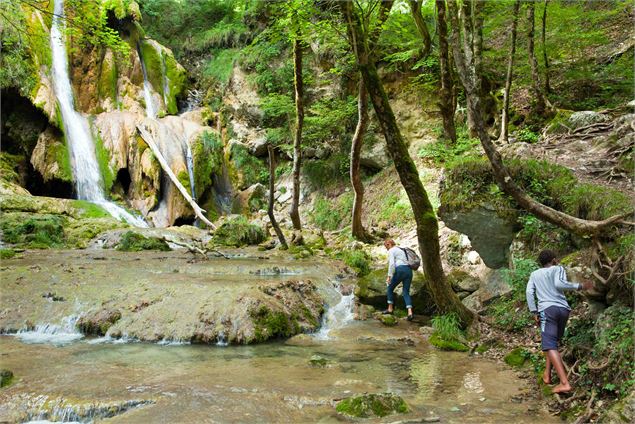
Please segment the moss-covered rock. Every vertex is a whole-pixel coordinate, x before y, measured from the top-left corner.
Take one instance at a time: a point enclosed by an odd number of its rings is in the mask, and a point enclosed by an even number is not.
[[[327,366],[329,361],[325,358],[319,355],[313,355],[309,360],[309,365],[314,367],[323,368]]]
[[[0,369],[0,387],[4,387],[9,386],[12,382],[14,378],[13,372],[9,370],[5,369]]]
[[[466,345],[460,342],[452,340],[451,341],[443,339],[436,334],[432,334],[429,339],[430,344],[431,344],[439,349],[446,351],[460,351],[462,352],[469,351],[469,347]]]
[[[133,231],[127,231],[122,237],[116,249],[122,251],[134,252],[146,250],[171,251],[171,249],[165,240],[155,237],[147,237]]]
[[[382,324],[388,326],[394,326],[398,324],[398,320],[396,316],[391,314],[381,314],[383,315],[379,315],[379,319]]]
[[[349,398],[342,400],[336,407],[337,412],[349,416],[362,418],[375,417],[383,417],[391,414],[400,413],[407,413],[409,409],[405,401],[400,397],[391,393],[383,393],[381,394],[367,394]]]
[[[518,347],[520,348],[516,348],[507,354],[504,358],[505,363],[511,366],[516,367],[522,367],[527,360],[527,352],[525,349]]]
[[[238,247],[248,245],[256,245],[264,241],[266,237],[264,230],[260,227],[249,223],[245,217],[241,216],[226,221],[216,230],[212,239],[212,243],[221,245]]]
[[[122,315],[119,310],[107,309],[102,309],[97,311],[94,311],[81,317],[78,321],[77,325],[81,332],[87,335],[93,335],[102,336],[106,335],[108,329],[120,319]]]

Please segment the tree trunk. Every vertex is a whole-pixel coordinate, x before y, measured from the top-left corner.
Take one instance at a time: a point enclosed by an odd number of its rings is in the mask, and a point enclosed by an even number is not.
[[[192,198],[173,172],[168,163],[153,140],[151,134],[142,126],[138,124],[137,129],[142,138],[149,147],[159,162],[162,168],[192,208],[196,216],[209,227],[215,230],[216,228],[204,215],[205,210],[200,207]]]
[[[360,160],[363,138],[366,132],[369,122],[368,107],[368,97],[363,80],[360,78],[358,90],[358,120],[355,132],[352,141],[350,163],[350,174],[351,182],[354,192],[354,199],[352,213],[352,236],[361,241],[368,242],[372,239],[362,224],[362,210],[364,191],[360,173]]]
[[[283,233],[280,228],[275,218],[274,211],[274,202],[275,180],[275,172],[276,166],[274,153],[273,148],[270,143],[267,145],[269,164],[269,185],[268,208],[268,214],[270,221],[279,240],[281,244],[284,249],[288,249],[287,243]]]
[[[446,281],[441,262],[438,234],[438,222],[426,192],[419,178],[417,169],[409,154],[406,144],[401,134],[387,96],[380,80],[374,63],[369,58],[365,36],[358,17],[352,10],[353,2],[344,1],[339,3],[348,26],[360,71],[374,108],[391,157],[393,161],[401,182],[408,196],[415,218],[420,252],[422,256],[423,266],[434,302],[439,312],[444,313],[455,312],[464,325],[469,325],[473,318],[473,314],[461,302]]]
[[[510,92],[512,83],[513,71],[513,65],[515,52],[517,31],[517,27],[520,4],[520,0],[516,0],[514,5],[511,32],[511,44],[507,67],[506,80],[504,91],[501,125],[501,129],[499,141],[504,142],[508,142],[508,122],[509,118],[508,116],[510,97]]]
[[[550,68],[546,47],[546,31],[547,11],[549,0],[544,0],[544,7],[542,19],[542,32],[541,39],[543,52],[543,56],[545,67],[545,93],[550,95],[551,91],[549,75],[549,66]]]
[[[303,244],[302,233],[302,227],[299,212],[300,178],[302,155],[301,143],[302,139],[302,130],[304,117],[303,94],[302,63],[302,51],[299,30],[294,40],[293,48],[294,68],[295,104],[296,114],[296,121],[294,139],[293,174],[293,194],[290,215],[295,232],[292,244]]]
[[[422,54],[424,58],[430,54],[432,45],[431,38],[430,34],[425,21],[421,12],[421,2],[418,0],[410,0],[410,5],[411,13],[415,22],[417,28],[422,38],[423,43],[423,47]]]
[[[454,143],[456,142],[456,131],[454,118],[455,106],[453,98],[453,86],[447,34],[447,25],[445,17],[445,0],[436,0],[437,20],[437,28],[439,43],[439,53],[440,79],[441,85],[439,95],[439,106],[443,121],[444,137]]]
[[[513,180],[508,170],[504,165],[501,156],[491,141],[485,128],[479,96],[476,91],[476,79],[475,70],[466,59],[466,52],[462,50],[459,31],[455,30],[451,36],[451,40],[456,66],[467,97],[472,99],[470,104],[473,109],[472,113],[474,117],[479,138],[489,160],[496,180],[499,187],[516,201],[518,205],[539,218],[579,235],[596,235],[606,227],[621,221],[624,217],[632,215],[632,211],[627,214],[612,217],[602,221],[589,221],[572,216],[556,210],[538,202],[526,194]],[[452,25],[455,29],[459,29],[458,7],[455,0],[448,0],[448,14]]]
[[[546,111],[546,100],[542,89],[541,84],[537,60],[535,54],[534,42],[535,22],[535,4],[532,0],[527,3],[528,7],[528,30],[527,34],[528,44],[528,53],[531,70],[532,83],[532,87],[534,94],[535,101],[534,108],[534,113],[539,116],[544,116]]]

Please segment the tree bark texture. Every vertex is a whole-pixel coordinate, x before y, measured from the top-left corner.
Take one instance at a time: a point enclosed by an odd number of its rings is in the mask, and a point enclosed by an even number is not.
[[[501,125],[501,129],[499,141],[504,142],[508,142],[508,129],[510,93],[512,83],[514,58],[516,45],[517,27],[520,4],[520,0],[516,0],[514,5],[511,32],[511,44],[507,67],[502,112]]]
[[[290,217],[292,221],[293,227],[299,234],[294,238],[297,244],[302,244],[301,232],[302,228],[299,212],[300,180],[302,157],[302,151],[301,147],[304,116],[303,93],[302,64],[302,48],[299,33],[297,33],[293,45],[294,71],[295,104],[296,114],[295,130],[294,134],[293,175],[293,189],[292,202],[290,212]]]
[[[365,135],[369,124],[368,105],[368,95],[361,74],[358,86],[358,120],[352,142],[351,146],[350,167],[350,173],[351,183],[354,193],[354,199],[352,211],[352,220],[351,231],[354,238],[361,241],[370,242],[372,238],[363,225],[362,221],[362,217],[364,190],[360,172],[361,152],[363,141]],[[383,24],[389,16],[390,9],[392,8],[393,1],[382,1],[380,5],[380,9],[378,13],[377,23],[368,40],[370,57],[374,58],[373,51],[381,33]]]
[[[410,0],[410,5],[411,13],[415,22],[415,24],[422,38],[423,43],[423,47],[422,54],[424,58],[430,54],[432,46],[431,36],[426,23],[423,17],[421,10],[422,0]]]
[[[368,47],[359,18],[353,10],[353,2],[344,1],[340,3],[344,17],[349,29],[357,58],[358,65],[375,111],[391,157],[393,160],[401,182],[408,196],[415,218],[420,252],[422,256],[423,267],[435,305],[440,313],[455,312],[464,325],[469,325],[473,318],[473,314],[463,305],[446,281],[441,262],[438,234],[438,222],[426,192],[419,178],[418,171],[408,152],[407,146],[398,127],[397,122],[373,61],[369,59]]]
[[[352,236],[361,241],[370,241],[371,237],[363,226],[362,219],[362,213],[364,189],[360,173],[361,151],[363,143],[363,138],[369,125],[368,104],[368,97],[363,80],[360,78],[358,90],[358,120],[355,132],[352,141],[350,163],[350,176],[354,194],[354,198],[352,212]]]
[[[456,131],[454,117],[455,107],[450,59],[449,53],[447,25],[445,15],[446,13],[444,0],[436,0],[437,22],[437,29],[439,44],[440,84],[441,82],[439,101],[439,106],[443,121],[444,137],[454,143],[456,142]]]
[[[527,3],[528,11],[527,17],[528,21],[527,41],[528,39],[528,53],[531,71],[532,83],[532,88],[534,95],[534,113],[539,116],[544,116],[547,108],[545,96],[541,86],[538,64],[535,53],[535,39],[534,35],[535,31],[535,4],[532,0]]]
[[[461,47],[460,34],[458,30],[459,26],[458,8],[456,0],[448,0],[448,13],[451,23],[455,30],[451,34],[451,40],[456,66],[467,96],[473,100],[469,103],[473,109],[472,113],[475,118],[476,127],[480,141],[492,167],[493,173],[499,187],[516,201],[519,206],[541,219],[579,235],[588,235],[595,236],[606,227],[618,222],[632,213],[612,217],[602,221],[591,221],[578,218],[556,210],[538,202],[525,193],[514,181],[504,164],[501,156],[492,142],[485,128],[480,100],[476,90],[477,86],[475,69],[466,59],[466,53]]]
[[[269,184],[268,207],[268,214],[270,221],[279,240],[282,246],[287,250],[288,246],[285,237],[278,224],[274,214],[274,203],[275,181],[275,171],[276,167],[274,151],[272,146],[269,144],[267,145],[269,164]]]
[[[551,91],[549,73],[549,68],[550,66],[547,53],[546,44],[546,30],[547,12],[549,0],[544,0],[544,6],[542,20],[542,30],[541,39],[543,52],[543,56],[545,68],[545,93],[550,95]]]

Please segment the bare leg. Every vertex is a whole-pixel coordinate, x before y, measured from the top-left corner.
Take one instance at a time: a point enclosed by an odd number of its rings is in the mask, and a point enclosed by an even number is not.
[[[393,304],[388,304],[388,308],[386,309],[390,312],[393,312]]]
[[[412,308],[407,308],[408,314],[409,315],[413,315],[413,311]]]
[[[546,363],[545,369],[543,375],[543,382],[548,385],[552,384],[551,376],[551,372],[552,366],[551,361],[547,352],[543,352],[545,353]]]
[[[549,359],[558,376],[560,382],[557,386],[553,388],[553,393],[563,393],[570,392],[572,389],[569,383],[566,372],[565,368],[558,350],[548,350],[547,353]]]

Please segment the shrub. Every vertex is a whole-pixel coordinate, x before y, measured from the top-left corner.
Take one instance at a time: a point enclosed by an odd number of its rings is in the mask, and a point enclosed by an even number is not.
[[[16,217],[10,219],[6,216],[1,225],[4,236],[4,240],[8,243],[20,245],[25,245],[30,248],[43,249],[54,247],[63,247],[65,240],[64,227],[65,219],[59,216],[51,215],[40,215],[29,218],[24,221]]]
[[[241,216],[240,217],[226,221],[216,230],[212,239],[214,243],[227,246],[238,247],[248,245],[254,245],[260,243],[266,239],[266,235],[262,228],[256,225],[249,223],[245,217]]]
[[[336,256],[341,259],[350,267],[355,270],[358,276],[361,277],[369,274],[371,270],[370,266],[372,259],[367,253],[362,250],[346,250],[341,252]]]
[[[127,231],[122,237],[116,249],[120,251],[134,252],[148,250],[167,251],[171,250],[166,241],[155,237],[146,237],[138,233],[131,231]]]
[[[350,223],[352,207],[353,197],[352,193],[348,193],[341,196],[336,200],[332,202],[321,196],[316,199],[311,216],[316,225],[323,230],[335,230],[349,223]]]
[[[432,318],[432,326],[434,330],[429,340],[432,345],[440,349],[445,350],[465,351],[469,350],[468,346],[465,343],[465,337],[464,333],[461,329],[459,320],[456,314],[452,313],[444,315],[437,315]]]

